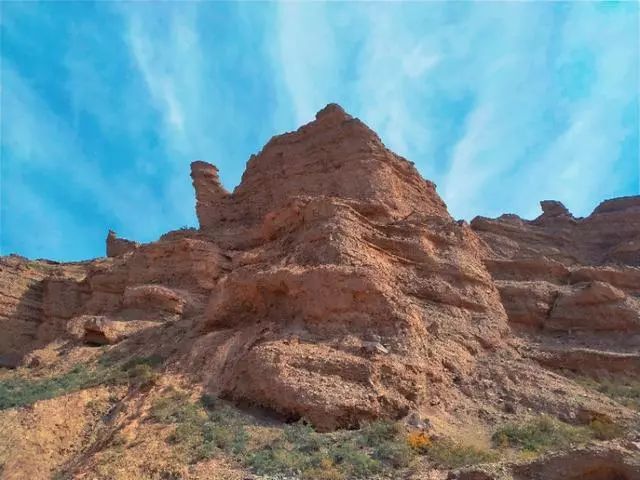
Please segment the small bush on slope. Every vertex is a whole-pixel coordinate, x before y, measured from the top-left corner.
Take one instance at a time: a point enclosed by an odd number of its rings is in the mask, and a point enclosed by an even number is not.
[[[438,439],[430,443],[426,448],[426,455],[435,463],[440,466],[447,468],[455,468],[482,463],[488,463],[497,461],[500,458],[497,452],[485,450],[477,447],[456,442],[449,439]]]
[[[596,418],[589,423],[588,427],[593,437],[599,440],[609,440],[620,437],[626,432],[626,429],[620,425],[612,421],[605,418]]]
[[[77,365],[67,372],[52,377],[36,379],[27,378],[18,374],[14,376],[0,380],[0,410],[34,404],[37,401],[53,398],[76,391],[104,384],[129,384],[134,387],[146,387],[155,381],[156,373],[154,369],[159,365],[157,357],[136,357],[126,362],[114,363],[102,361],[89,365]]]
[[[53,398],[74,391],[89,387],[95,385],[93,376],[89,369],[82,365],[78,365],[68,372],[64,374],[54,377],[34,380],[18,376],[11,378],[7,378],[0,381],[0,410],[32,404],[39,400]]]
[[[176,428],[167,440],[178,448],[183,458],[186,463],[194,463],[204,459],[213,457],[218,450],[231,454],[238,454],[244,451],[247,436],[242,424],[238,415],[223,404],[219,404],[214,410],[206,410],[205,404],[212,405],[205,399],[199,402],[191,402],[188,395],[174,390],[168,396],[160,398],[153,403],[150,412],[150,417],[154,422],[169,424],[176,424]]]

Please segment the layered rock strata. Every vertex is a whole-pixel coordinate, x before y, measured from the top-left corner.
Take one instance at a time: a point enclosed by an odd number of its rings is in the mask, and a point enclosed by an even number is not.
[[[544,364],[581,371],[621,371],[623,364],[633,372],[638,368],[640,343],[640,197],[625,197],[602,202],[587,218],[576,218],[559,202],[541,201],[543,214],[530,222],[513,215],[504,215],[496,219],[478,217],[470,223],[486,245],[485,264],[493,277],[512,326],[535,341],[541,350],[539,357]]]
[[[172,368],[202,384],[206,392],[261,409],[289,420],[304,418],[323,430],[354,426],[376,418],[399,418],[414,412],[428,415],[436,423],[492,422],[525,406],[574,420],[583,409],[605,409],[625,420],[629,412],[522,357],[522,342],[511,334],[510,325],[559,335],[563,348],[545,350],[537,359],[548,366],[558,358],[577,363],[593,348],[592,337],[568,341],[565,332],[587,331],[611,339],[624,334],[622,345],[634,345],[631,335],[639,330],[637,238],[639,204],[634,197],[605,202],[588,219],[576,219],[559,202],[543,202],[543,216],[529,222],[513,216],[474,220],[471,225],[453,220],[432,182],[422,179],[412,163],[388,150],[373,131],[336,105],[329,105],[299,130],[272,138],[259,154],[251,157],[239,186],[232,193],[222,188],[216,167],[198,160],[191,169],[200,228],[169,232],[156,242],[141,245],[108,233],[106,258],[65,266],[5,257],[0,269],[0,322],[12,335],[0,337],[0,353],[8,364],[24,364],[32,350],[56,338],[82,345],[122,345],[162,351]],[[633,352],[622,349],[606,360],[612,365],[634,365]],[[550,389],[541,397],[540,383]]]

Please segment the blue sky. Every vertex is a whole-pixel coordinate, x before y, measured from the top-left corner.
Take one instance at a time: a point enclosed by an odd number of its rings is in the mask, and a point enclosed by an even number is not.
[[[196,223],[188,163],[198,158],[218,165],[224,185],[231,189],[238,183],[247,159],[274,135],[308,122],[325,103],[336,102],[374,128],[390,148],[415,162],[424,177],[434,180],[454,217],[496,216],[509,211],[530,218],[538,216],[540,199],[560,199],[577,215],[586,216],[603,198],[640,193],[639,150],[639,35],[638,3],[572,2],[249,3],[1,2],[1,210],[0,253],[71,260],[104,255],[104,240],[109,227],[128,238],[149,242],[168,230]]]

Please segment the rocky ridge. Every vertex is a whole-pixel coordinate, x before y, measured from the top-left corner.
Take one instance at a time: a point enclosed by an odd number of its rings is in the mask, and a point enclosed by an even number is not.
[[[640,367],[640,265],[640,197],[627,197],[604,201],[587,218],[574,218],[560,202],[541,201],[543,214],[530,222],[513,215],[504,215],[498,219],[476,218],[470,224],[486,245],[485,262],[494,279],[513,329],[526,337],[541,349],[540,358],[543,363],[582,369],[617,369],[637,372]]]
[[[452,219],[432,182],[422,179],[412,163],[390,151],[368,126],[333,104],[320,111],[310,124],[270,140],[260,153],[250,158],[239,186],[231,193],[222,188],[216,167],[198,160],[190,166],[200,228],[169,232],[156,242],[141,245],[108,232],[106,258],[72,264],[34,262],[7,256],[0,261],[0,323],[9,334],[0,334],[0,359],[5,367],[44,365],[49,361],[43,353],[45,345],[62,341],[67,349],[85,345],[102,345],[121,352],[145,351],[163,355],[167,371],[187,378],[211,395],[256,408],[283,421],[307,420],[321,431],[357,427],[370,420],[428,417],[436,432],[465,432],[493,425],[526,411],[546,413],[574,423],[603,415],[627,424],[638,420],[634,411],[580,385],[557,372],[640,374],[640,196],[604,201],[589,217],[576,220],[560,202],[542,201],[543,215],[530,222],[509,214],[496,219],[476,218],[469,224]],[[628,480],[639,471],[624,460],[606,468]]]

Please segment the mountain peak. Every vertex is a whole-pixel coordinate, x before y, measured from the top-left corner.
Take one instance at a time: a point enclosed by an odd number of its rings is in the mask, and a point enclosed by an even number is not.
[[[316,113],[315,117],[316,121],[328,121],[342,122],[354,118],[346,112],[339,104],[334,103],[330,103],[322,109]]]
[[[313,121],[302,126],[295,131],[273,137],[257,155],[251,155],[240,184],[231,195],[227,196],[218,185],[208,185],[217,182],[217,173],[197,163],[198,180],[194,182],[198,204],[198,218],[203,229],[219,224],[221,217],[226,221],[259,222],[266,214],[283,206],[296,197],[333,197],[350,203],[358,210],[380,219],[394,220],[411,214],[437,216],[450,218],[445,205],[436,192],[434,184],[422,178],[414,165],[386,148],[376,133],[361,121],[347,114],[341,106],[332,103],[320,110]]]

